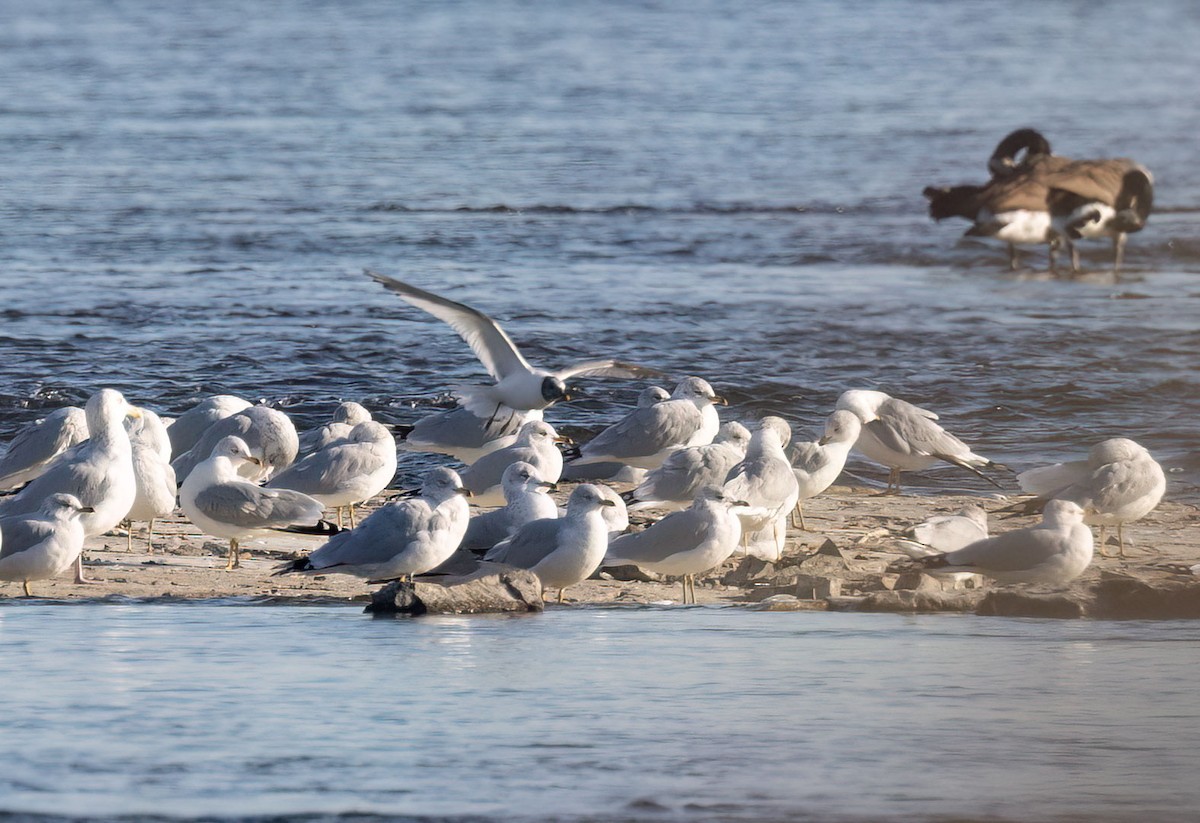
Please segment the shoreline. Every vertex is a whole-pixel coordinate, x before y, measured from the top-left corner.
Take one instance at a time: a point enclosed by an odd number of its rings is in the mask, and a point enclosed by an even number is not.
[[[785,555],[775,564],[736,554],[715,570],[697,577],[697,605],[718,605],[768,610],[900,611],[905,612],[972,611],[1002,595],[1011,602],[1006,613],[1070,617],[1098,616],[1066,604],[1081,602],[1112,581],[1126,579],[1159,589],[1194,583],[1200,611],[1200,577],[1171,571],[1200,563],[1200,510],[1190,504],[1166,501],[1144,519],[1126,528],[1128,558],[1104,558],[1097,552],[1089,569],[1063,593],[1052,593],[1036,587],[996,587],[954,589],[924,574],[888,572],[888,565],[902,556],[888,545],[908,527],[933,514],[955,511],[971,502],[993,510],[1012,501],[1003,495],[884,496],[864,486],[836,486],[804,505],[808,531],[789,528]],[[277,564],[321,546],[322,539],[282,533],[243,542],[241,568],[225,570],[227,544],[201,534],[178,513],[156,524],[155,554],[146,553],[145,524],[134,525],[133,552],[127,551],[124,531],[88,539],[85,548],[85,573],[97,583],[75,584],[69,572],[55,579],[32,582],[33,598],[24,598],[19,583],[0,583],[0,599],[44,603],[103,602],[181,603],[227,601],[264,605],[367,605],[379,587],[348,575],[270,576]],[[567,590],[566,606],[679,606],[681,586],[675,581],[618,579],[621,570],[603,570],[599,575]],[[1029,517],[1002,520],[992,516],[990,526],[993,534],[1036,521]]]

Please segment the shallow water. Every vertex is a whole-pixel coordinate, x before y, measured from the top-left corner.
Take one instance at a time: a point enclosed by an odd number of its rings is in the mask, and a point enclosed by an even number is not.
[[[1122,434],[1143,443],[1172,469],[1172,496],[1200,498],[1200,456],[1195,447],[1200,301],[1200,172],[1191,155],[1200,112],[1178,95],[1200,72],[1200,12],[1189,2],[1076,4],[908,3],[704,3],[403,2],[290,0],[259,11],[219,0],[200,9],[160,0],[91,5],[4,2],[0,75],[21,81],[0,109],[6,156],[0,220],[6,267],[0,286],[0,436],[46,410],[113,384],[149,406],[176,413],[207,393],[227,391],[278,404],[311,426],[340,398],[361,399],[390,419],[413,420],[447,388],[482,372],[455,334],[366,281],[359,269],[369,265],[465,300],[503,319],[532,359],[549,364],[606,353],[709,378],[736,402],[731,415],[780,412],[807,430],[817,426],[843,388],[874,386],[930,406],[982,453],[1019,468],[1080,454],[1097,439]],[[964,226],[927,220],[921,187],[981,179],[986,156],[1003,133],[1027,123],[1042,127],[1062,155],[1133,154],[1157,174],[1156,215],[1129,246],[1129,280],[1066,282],[1006,273],[1004,249],[959,237]],[[552,411],[552,422],[595,431],[632,403],[638,386],[591,380],[592,399]],[[979,483],[948,470],[911,483],[925,489]],[[407,483],[430,464],[416,457],[401,468]],[[1103,269],[1105,249],[1094,245],[1087,262]]]
[[[366,813],[440,818],[597,820],[890,819],[960,815],[974,819],[1186,820],[1200,804],[1195,769],[1200,710],[1194,698],[1195,671],[1200,664],[1200,627],[1193,623],[1128,623],[843,614],[765,614],[736,609],[559,609],[532,617],[371,620],[354,607],[262,607],[227,605],[59,605],[10,602],[0,607],[0,682],[4,683],[4,744],[0,752],[0,811],[92,816],[164,814],[183,817]]]

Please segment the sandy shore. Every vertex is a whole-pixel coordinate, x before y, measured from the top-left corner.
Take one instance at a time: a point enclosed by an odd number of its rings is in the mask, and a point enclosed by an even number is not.
[[[366,602],[375,588],[356,578],[339,575],[273,577],[270,572],[279,562],[319,547],[322,539],[280,534],[244,542],[241,569],[225,570],[227,543],[200,534],[178,514],[156,525],[155,553],[147,553],[143,523],[134,528],[133,552],[128,551],[123,531],[88,540],[85,550],[85,571],[97,583],[76,585],[69,574],[54,580],[34,582],[33,591],[36,597],[71,600],[109,597],[159,599],[268,598],[281,603]],[[890,548],[891,538],[932,514],[952,512],[971,502],[993,512],[1012,500],[999,495],[882,496],[869,488],[836,486],[804,506],[808,531],[789,530],[786,558],[775,566],[790,566],[832,541],[842,556],[829,561],[844,566],[849,596],[879,589],[895,578],[882,570],[899,555]],[[1126,528],[1127,558],[1096,557],[1080,584],[1098,579],[1105,571],[1162,576],[1164,564],[1200,564],[1200,512],[1195,506],[1167,501],[1146,518]],[[721,568],[697,580],[698,603],[734,604],[759,601],[770,591],[791,591],[771,578],[772,568],[736,555]],[[678,603],[681,588],[675,583],[593,579],[567,591],[567,603]],[[1030,524],[1035,518],[1003,520],[991,517],[992,534]],[[21,597],[20,583],[0,584],[0,596]],[[757,580],[747,579],[750,572],[758,572]]]

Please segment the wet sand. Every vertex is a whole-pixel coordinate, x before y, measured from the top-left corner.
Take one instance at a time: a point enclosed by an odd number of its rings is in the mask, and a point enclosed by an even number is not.
[[[68,600],[116,598],[197,600],[227,598],[258,598],[278,603],[367,602],[377,587],[347,575],[272,575],[274,566],[321,546],[322,539],[280,533],[243,542],[241,568],[226,570],[226,542],[202,535],[179,514],[156,524],[154,554],[146,553],[145,524],[135,526],[131,553],[123,532],[90,539],[85,548],[85,572],[96,583],[77,585],[69,573],[53,580],[33,582],[34,597]],[[901,557],[889,544],[907,528],[933,514],[953,512],[973,502],[992,513],[1014,500],[1000,495],[881,496],[874,488],[837,486],[805,504],[806,531],[790,528],[785,556],[775,567],[789,566],[831,542],[842,552],[836,563],[846,565],[850,595],[887,588],[896,578],[883,569]],[[1095,556],[1091,567],[1075,586],[1087,586],[1106,573],[1124,573],[1142,577],[1171,576],[1168,565],[1190,566],[1200,562],[1200,511],[1194,505],[1165,501],[1152,514],[1126,528],[1127,558]],[[746,604],[778,592],[803,588],[782,586],[771,576],[772,568],[737,554],[719,568],[697,579],[696,596],[700,604]],[[666,603],[679,602],[681,589],[674,581],[653,582],[594,578],[566,591],[567,604]],[[1031,517],[1003,520],[993,513],[989,519],[992,534],[1037,522]],[[0,597],[22,597],[20,583],[0,583]],[[1109,529],[1107,551],[1116,553],[1115,534]]]

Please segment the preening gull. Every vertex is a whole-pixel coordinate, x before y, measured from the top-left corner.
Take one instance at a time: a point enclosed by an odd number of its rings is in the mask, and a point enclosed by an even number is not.
[[[41,475],[64,452],[89,438],[85,412],[80,408],[71,406],[55,410],[43,418],[26,425],[15,434],[0,462],[0,492],[15,489]]]
[[[1165,493],[1166,479],[1162,468],[1146,449],[1128,438],[1112,438],[1093,446],[1087,459],[1056,464],[1023,472],[1016,477],[1023,490],[1039,496],[1036,500],[1018,505],[1026,511],[1035,510],[1047,499],[1070,500],[1085,509],[1084,523],[1100,526],[1100,555],[1107,556],[1104,549],[1104,532],[1106,527],[1116,525],[1118,537],[1118,555],[1124,556],[1123,524],[1140,520],[1156,508]]]
[[[348,507],[351,527],[355,524],[355,505],[362,503],[386,489],[395,475],[397,467],[397,453],[394,439],[390,431],[382,424],[369,420],[356,425],[345,439],[335,441],[278,474],[266,485],[270,488],[291,489],[309,495],[326,506],[336,508],[339,528],[342,524],[342,507]]]
[[[960,467],[999,487],[997,483],[978,470],[982,467],[999,467],[990,460],[976,454],[961,440],[943,429],[937,422],[936,414],[878,391],[866,390],[848,390],[839,397],[835,407],[851,411],[859,417],[862,428],[855,448],[870,459],[887,466],[890,470],[887,492],[900,492],[900,472],[925,469],[941,460]]]
[[[0,519],[0,580],[22,582],[25,596],[31,596],[30,581],[53,578],[70,568],[80,555],[85,537],[81,517],[92,512],[91,508],[83,506],[73,494],[57,493],[45,498],[39,511],[33,514],[16,515]]]
[[[921,558],[915,562],[923,569],[933,574],[966,572],[982,574],[1002,584],[1037,583],[1053,586],[1063,586],[1081,575],[1091,562],[1093,555],[1093,536],[1083,521],[1085,511],[1072,501],[1052,500],[1047,504],[1040,524],[977,541],[955,551]]]
[[[725,400],[716,395],[709,384],[701,378],[688,377],[678,385],[669,400],[638,408],[617,423],[605,429],[580,449],[580,456],[571,462],[573,466],[602,462],[617,462],[649,470],[660,467],[670,454],[683,448],[711,443],[721,424],[713,403],[726,404]]]
[[[254,454],[258,455],[259,463],[242,462],[241,469],[245,478],[258,481],[266,480],[290,466],[298,456],[299,440],[294,424],[284,412],[261,405],[248,408],[213,423],[189,451],[175,458],[172,464],[180,483],[185,482],[191,470],[211,455],[217,443],[226,436],[235,436],[244,441]]]
[[[376,510],[356,528],[333,536],[326,544],[309,555],[280,567],[276,574],[295,572],[315,574],[337,573],[348,574],[374,581],[408,578],[435,569],[452,555],[463,539],[469,516],[468,505],[464,497],[470,494],[461,484],[456,473],[446,468],[435,468],[424,477],[420,499],[410,499],[389,503]]]
[[[744,459],[752,435],[742,423],[731,421],[722,425],[713,443],[680,449],[670,454],[659,467],[649,472],[638,486],[625,496],[631,511],[653,508],[672,510],[682,510],[693,502],[699,490],[709,484],[721,485],[732,468]]]
[[[457,408],[424,416],[403,435],[402,448],[408,451],[441,453],[449,455],[468,465],[475,463],[485,455],[514,444],[520,429],[527,423],[544,419],[541,409],[522,411],[511,410],[488,419],[478,417],[464,408]]]
[[[619,537],[610,542],[604,565],[633,564],[652,572],[682,577],[684,603],[695,602],[694,576],[719,565],[735,551],[741,536],[740,520],[731,510],[731,506],[746,505],[745,501],[731,500],[719,486],[707,485],[699,490],[690,508],[672,513],[640,532]]]
[[[366,274],[410,304],[429,313],[451,326],[469,346],[496,382],[493,386],[460,386],[456,391],[460,404],[478,417],[491,418],[499,416],[504,408],[518,410],[543,409],[560,400],[569,399],[566,381],[574,377],[601,376],[632,378],[650,376],[658,372],[647,368],[611,359],[585,361],[553,372],[532,367],[496,321],[478,310],[368,269]]]
[[[182,484],[179,491],[180,506],[190,521],[204,533],[229,540],[227,570],[240,566],[239,541],[255,535],[298,527],[315,527],[310,533],[330,533],[327,529],[320,529],[323,504],[307,495],[286,489],[265,489],[245,480],[237,469],[244,463],[258,464],[259,459],[253,455],[245,442],[236,436],[227,436],[219,441],[208,458],[197,465]]]
[[[192,448],[212,425],[218,421],[251,407],[251,402],[232,395],[217,395],[204,399],[177,417],[168,429],[172,450],[172,459],[177,458]]]
[[[371,413],[359,403],[352,401],[346,401],[339,404],[332,415],[330,421],[299,434],[299,457],[305,457],[339,440],[347,438],[356,425],[373,420]]]
[[[126,427],[130,437],[136,492],[133,503],[125,518],[128,522],[127,547],[132,552],[133,522],[147,522],[147,549],[153,554],[154,520],[167,516],[174,510],[178,491],[175,474],[170,462],[171,446],[166,428],[157,414],[147,409],[142,409],[140,418],[127,418]]]
[[[608,543],[608,526],[602,514],[603,508],[616,506],[612,500],[605,497],[600,488],[591,484],[581,484],[574,489],[568,501],[566,516],[560,519],[542,519],[525,524],[509,539],[500,543],[485,555],[485,559],[531,570],[540,578],[544,589],[559,588],[558,601],[562,602],[564,589],[588,578],[599,566],[605,555]]]
[[[731,470],[724,483],[725,494],[732,499],[745,502],[746,508],[739,509],[743,532],[742,541],[748,553],[769,560],[777,560],[782,554],[786,540],[787,518],[798,501],[799,485],[783,447],[790,441],[790,427],[781,417],[769,416],[763,418],[752,434],[745,458]]]
[[[800,442],[794,444],[791,451],[791,461],[798,486],[798,498],[795,509],[801,529],[806,529],[801,501],[817,496],[826,490],[840,475],[850,451],[860,435],[861,424],[856,414],[843,410],[837,410],[827,418],[822,437],[816,441]]]
[[[86,509],[80,517],[86,537],[100,535],[116,527],[126,516],[133,504],[136,494],[131,445],[122,421],[127,416],[139,417],[142,412],[128,404],[120,392],[112,389],[102,389],[90,397],[85,407],[89,439],[68,450],[41,475],[24,487],[19,493],[0,502],[0,517],[30,514],[40,510],[46,499],[57,493],[74,495]],[[87,582],[83,576],[81,556],[76,559],[76,582]]]

